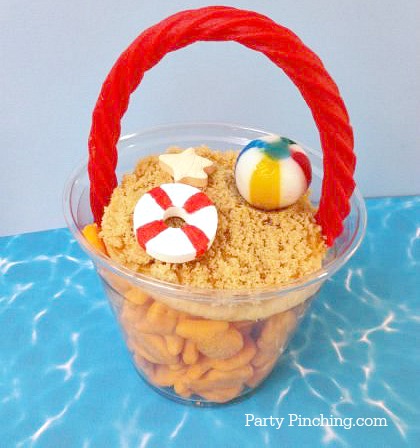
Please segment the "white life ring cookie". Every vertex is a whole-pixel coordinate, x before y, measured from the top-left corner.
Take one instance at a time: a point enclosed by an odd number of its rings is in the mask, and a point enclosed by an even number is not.
[[[174,263],[181,263],[191,261],[203,255],[209,248],[213,242],[217,231],[218,217],[216,208],[211,200],[202,192],[198,189],[189,185],[180,183],[173,183],[169,184],[163,184],[149,191],[140,198],[135,207],[133,219],[134,231],[139,245],[152,257],[160,261]],[[179,217],[185,221],[185,225],[180,228],[169,227],[164,221],[172,217]]]

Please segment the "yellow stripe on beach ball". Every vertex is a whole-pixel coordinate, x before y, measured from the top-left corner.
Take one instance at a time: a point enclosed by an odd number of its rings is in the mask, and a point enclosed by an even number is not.
[[[250,180],[250,201],[255,207],[270,210],[279,208],[280,202],[280,162],[264,155],[260,162],[256,166]]]

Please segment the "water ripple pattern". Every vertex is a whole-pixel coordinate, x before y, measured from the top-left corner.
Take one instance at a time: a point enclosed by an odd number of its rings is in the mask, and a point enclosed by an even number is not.
[[[65,229],[0,238],[0,446],[6,448],[23,447],[207,447],[257,447],[272,446],[383,447],[420,446],[419,379],[419,362],[418,339],[420,319],[420,197],[375,199],[368,201],[369,223],[366,237],[359,251],[347,265],[325,284],[302,323],[287,352],[269,379],[249,398],[239,403],[217,408],[197,409],[174,403],[158,395],[139,379],[126,352],[120,333],[92,264]],[[298,416],[313,419],[322,415],[328,418],[385,418],[388,426],[298,426],[298,421],[288,425]],[[279,430],[266,419],[267,426],[256,426],[257,418],[285,418]],[[247,428],[245,414],[252,414],[255,420]]]

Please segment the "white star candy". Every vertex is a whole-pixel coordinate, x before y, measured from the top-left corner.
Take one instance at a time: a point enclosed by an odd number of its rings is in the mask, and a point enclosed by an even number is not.
[[[199,156],[195,151],[195,149],[191,147],[179,153],[173,154],[165,154],[159,156],[159,162],[162,169],[167,172],[173,177],[174,181],[191,185],[198,188],[202,188],[208,185],[208,174],[211,174],[216,169],[214,162],[204,157]]]

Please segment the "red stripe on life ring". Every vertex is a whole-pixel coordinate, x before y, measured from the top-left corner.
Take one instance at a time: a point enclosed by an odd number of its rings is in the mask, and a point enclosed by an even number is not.
[[[295,151],[291,150],[291,156],[300,166],[305,176],[307,183],[308,187],[309,186],[312,180],[312,170],[310,162],[307,156],[303,153],[299,151]]]
[[[189,239],[196,251],[196,257],[200,257],[202,255],[206,252],[208,248],[209,240],[202,230],[197,227],[192,225],[186,224],[181,229],[186,235]]]
[[[190,197],[185,203],[183,207],[186,212],[188,213],[192,213],[197,211],[205,207],[209,206],[214,205],[212,201],[208,198],[208,196],[201,192],[199,192]]]
[[[148,241],[155,237],[163,231],[169,228],[168,227],[163,220],[157,220],[152,222],[151,222],[142,226],[137,229],[136,234],[139,245],[146,251],[146,245]]]
[[[148,192],[162,209],[165,210],[173,206],[172,201],[166,192],[160,187],[156,187],[154,188]]]

